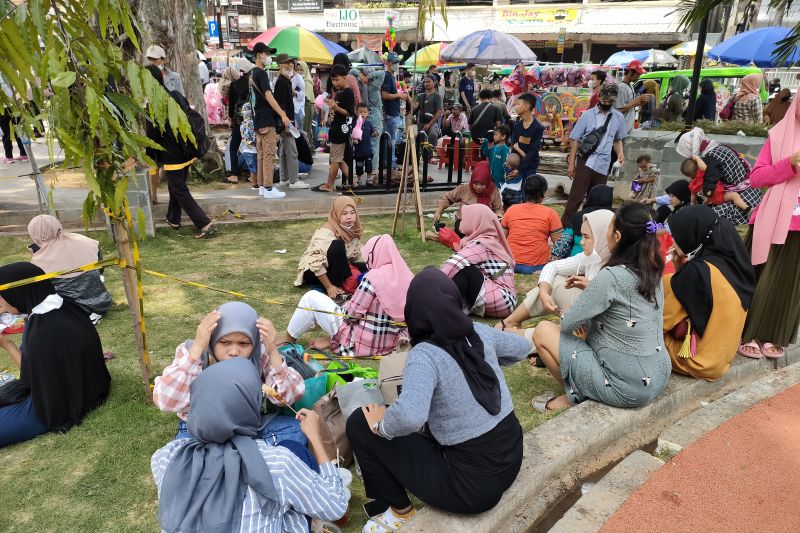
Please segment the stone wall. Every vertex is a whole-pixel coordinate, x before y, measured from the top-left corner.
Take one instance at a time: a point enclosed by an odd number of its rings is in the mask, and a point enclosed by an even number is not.
[[[678,132],[651,130],[634,130],[625,141],[625,162],[621,176],[613,183],[615,190],[615,196],[626,200],[630,191],[630,183],[637,174],[638,170],[636,162],[637,157],[643,154],[649,154],[653,162],[661,171],[660,180],[656,185],[656,194],[663,194],[664,189],[676,180],[684,178],[679,169],[683,159],[675,150],[675,142]],[[709,137],[721,143],[730,145],[738,151],[747,156],[753,166],[766,138],[729,135],[710,135]]]

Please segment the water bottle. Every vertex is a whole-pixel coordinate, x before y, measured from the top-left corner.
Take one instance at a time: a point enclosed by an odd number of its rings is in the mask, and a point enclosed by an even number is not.
[[[296,139],[300,137],[301,133],[300,132],[292,122],[290,122],[288,128],[288,130],[292,136]]]

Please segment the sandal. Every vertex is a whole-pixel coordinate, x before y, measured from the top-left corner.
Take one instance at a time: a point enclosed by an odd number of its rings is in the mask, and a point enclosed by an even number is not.
[[[175,230],[179,230],[181,226],[179,225],[181,224],[174,224],[168,221],[167,222],[167,223],[171,228]]]
[[[196,239],[202,239],[209,238],[215,234],[218,231],[216,227],[212,225],[207,228],[203,230],[198,234],[193,237]]]
[[[334,191],[322,188],[322,185],[318,185],[318,186],[313,187],[309,190],[316,192],[320,192],[331,193]]]
[[[785,352],[784,348],[769,342],[764,342],[761,347],[761,352],[763,356],[772,359],[779,359],[785,356]],[[772,350],[774,353],[768,353],[767,350]]]
[[[762,346],[756,341],[754,340],[747,343],[740,344],[737,350],[738,354],[745,357],[755,359],[761,359],[765,355],[762,350]],[[754,349],[754,353],[751,353],[744,350],[749,349]]]
[[[547,409],[547,404],[552,400],[558,397],[560,395],[552,391],[548,391],[544,393],[533,398],[531,403],[533,408],[537,411],[543,413],[548,413],[554,411],[551,409]]]

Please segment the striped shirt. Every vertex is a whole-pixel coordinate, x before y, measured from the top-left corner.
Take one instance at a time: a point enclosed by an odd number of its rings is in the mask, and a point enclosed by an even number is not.
[[[262,533],[309,532],[308,516],[330,521],[340,519],[347,511],[348,499],[336,466],[331,462],[320,464],[320,474],[315,473],[286,448],[270,445],[257,438],[256,443],[272,476],[276,491],[276,500],[267,502],[262,513],[256,492],[249,486],[242,504],[242,515],[238,527],[229,530],[244,533]],[[151,470],[160,496],[165,473],[173,457],[190,439],[180,439],[171,442],[154,453],[151,460]]]

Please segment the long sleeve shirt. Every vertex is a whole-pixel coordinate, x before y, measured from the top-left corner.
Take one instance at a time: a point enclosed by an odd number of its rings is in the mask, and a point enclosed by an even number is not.
[[[583,252],[574,256],[547,263],[540,274],[539,283],[546,282],[552,286],[556,276],[560,276],[567,277],[575,275],[584,276],[591,280],[597,275],[602,267],[603,262],[600,256],[594,253],[587,257]]]
[[[161,410],[167,412],[176,412],[181,419],[187,420],[190,407],[190,385],[203,369],[202,364],[191,357],[185,342],[176,347],[176,354],[172,364],[165,367],[160,377],[156,377],[153,393],[154,404]],[[270,367],[268,354],[262,352],[261,363],[262,361],[261,376],[262,382],[274,389],[290,406],[302,397],[305,391],[305,384],[301,375],[295,370],[288,367],[285,361],[276,368]],[[276,405],[280,405],[278,401],[269,396],[269,400]]]
[[[294,285],[300,287],[303,283],[303,276],[306,271],[310,271],[318,277],[327,273],[328,262],[327,257],[327,252],[332,242],[336,239],[336,235],[329,228],[323,227],[314,232],[307,248],[301,258],[298,265],[297,274]],[[365,262],[361,252],[362,244],[359,239],[353,239],[345,243],[346,254],[351,263]]]
[[[445,209],[452,205],[458,205],[458,210],[456,214],[456,219],[461,219],[461,207],[465,205],[473,205],[478,203],[477,197],[470,188],[468,183],[464,183],[449,191],[445,192],[439,201],[438,208]],[[503,216],[503,208],[501,196],[496,188],[491,197],[489,207],[499,216]]]
[[[276,491],[276,499],[268,501],[262,510],[256,491],[248,487],[242,505],[241,519],[238,526],[229,530],[244,533],[262,533],[309,532],[308,516],[330,521],[339,519],[346,512],[348,503],[347,494],[335,465],[331,462],[320,464],[320,474],[314,472],[288,449],[268,444],[261,439],[254,440],[270,472]],[[151,470],[160,498],[163,481],[170,463],[178,450],[186,444],[187,439],[178,439],[157,450],[151,459]]]
[[[792,165],[789,157],[784,158],[776,162],[772,162],[771,147],[771,143],[768,137],[760,152],[749,178],[750,186],[758,188],[774,186],[788,181],[794,177],[797,173],[798,169]],[[794,209],[789,227],[789,231],[800,231],[800,195],[799,193]],[[761,206],[759,204],[753,212],[751,217],[750,224],[754,224],[759,212]]]

